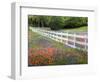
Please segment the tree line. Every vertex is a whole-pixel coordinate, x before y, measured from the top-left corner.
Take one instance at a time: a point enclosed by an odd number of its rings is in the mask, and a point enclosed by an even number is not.
[[[81,27],[82,26],[87,26],[88,24],[88,18],[86,17],[75,17],[61,16],[43,16],[33,15],[29,15],[28,18],[28,25],[34,27],[42,27],[40,28],[45,27],[47,27],[51,29],[52,30],[67,29],[68,27],[68,29]]]

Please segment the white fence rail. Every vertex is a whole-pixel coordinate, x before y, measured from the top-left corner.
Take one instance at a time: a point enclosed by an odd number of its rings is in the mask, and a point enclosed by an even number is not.
[[[29,28],[34,32],[36,32],[41,35],[52,39],[53,40],[63,43],[68,46],[74,48],[85,50],[87,50],[88,46],[88,39],[87,35],[88,37],[87,32],[68,32],[54,31],[50,31],[39,28],[35,28],[31,27]]]

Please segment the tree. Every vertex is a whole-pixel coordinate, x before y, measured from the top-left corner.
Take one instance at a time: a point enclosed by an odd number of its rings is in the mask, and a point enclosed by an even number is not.
[[[86,17],[70,17],[68,21],[67,19],[65,22],[65,24],[64,28],[75,28],[83,26],[87,26],[88,24],[87,25],[88,18]]]
[[[51,19],[50,26],[51,30],[58,30],[62,28],[63,28],[64,24],[64,22],[62,18],[62,17],[53,16]]]
[[[42,16],[33,15],[29,15],[28,18],[28,25],[34,27],[47,27],[52,29],[50,30],[57,30],[67,28],[65,29],[70,28],[75,28],[83,26],[87,26],[88,24],[88,18],[86,17],[70,17],[66,16],[68,17],[64,16],[44,16],[40,15]]]

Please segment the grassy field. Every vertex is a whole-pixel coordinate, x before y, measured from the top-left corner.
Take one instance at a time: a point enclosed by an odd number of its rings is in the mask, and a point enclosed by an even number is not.
[[[84,26],[76,28],[68,29],[70,28],[64,29],[59,30],[59,31],[70,32],[87,32],[88,30],[88,26]],[[48,28],[43,28],[41,29],[49,30],[50,32],[50,28],[46,27]]]
[[[78,64],[87,64],[88,62],[87,52],[85,51],[83,51],[71,48],[61,43],[57,42],[45,37],[33,32],[30,29],[28,32],[28,61],[29,59],[28,64],[30,66],[38,66],[53,65],[63,65]]]
[[[81,32],[87,32],[88,31],[88,27],[87,26],[83,26],[81,27],[69,29],[64,29],[61,31],[68,31]]]

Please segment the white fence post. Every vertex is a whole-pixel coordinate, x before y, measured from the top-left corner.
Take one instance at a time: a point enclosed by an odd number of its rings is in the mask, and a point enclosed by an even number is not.
[[[77,48],[76,43],[75,45],[76,41],[76,33],[74,33],[74,48]]]
[[[87,50],[87,36],[85,36],[85,50]]]

